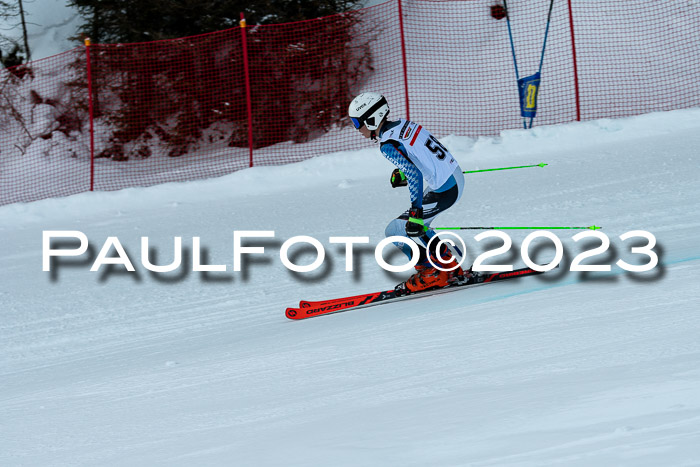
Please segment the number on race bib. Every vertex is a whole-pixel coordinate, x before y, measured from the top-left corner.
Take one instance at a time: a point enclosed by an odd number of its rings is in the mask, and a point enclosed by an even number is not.
[[[436,155],[439,160],[444,160],[448,151],[434,136],[430,135],[428,139],[426,139],[425,145],[430,151]]]

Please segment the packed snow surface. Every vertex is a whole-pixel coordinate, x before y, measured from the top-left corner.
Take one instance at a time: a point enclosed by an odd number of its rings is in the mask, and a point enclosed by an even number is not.
[[[566,247],[561,267],[550,274],[294,322],[284,318],[285,307],[311,300],[389,289],[408,274],[388,274],[376,264],[372,249],[383,237],[385,225],[409,206],[407,189],[392,189],[387,181],[392,168],[369,140],[365,150],[330,154],[292,165],[254,168],[211,180],[96,193],[0,207],[0,465],[106,465],[531,466],[688,466],[700,464],[700,133],[699,108],[616,120],[603,120],[504,132],[499,138],[443,138],[465,171],[546,162],[548,167],[468,174],[463,199],[433,224],[443,226],[602,226],[612,246],[583,264],[613,264],[611,272],[569,272],[574,256],[601,243],[594,240],[572,241],[575,231],[554,231]],[[280,261],[281,243],[296,235],[310,235],[323,243],[327,257],[319,271],[291,274]],[[56,259],[50,272],[42,272],[42,231],[82,231],[90,241],[85,255]],[[627,273],[613,263],[645,264],[649,258],[630,250],[646,243],[643,239],[620,240],[620,234],[642,229],[656,236],[659,265],[647,273]],[[263,246],[266,253],[249,255],[242,271],[233,272],[233,231],[274,231],[274,238],[248,240],[247,246]],[[109,236],[117,238],[137,271],[115,265],[89,270]],[[141,237],[149,237],[149,261],[163,266],[172,262],[174,237],[182,237],[183,263],[174,273],[153,273],[141,264]],[[328,243],[331,236],[368,236],[371,244],[356,248],[354,271],[346,273],[344,247]],[[522,265],[520,245],[529,231],[511,232],[512,251],[486,262]],[[225,266],[224,272],[193,272],[193,237],[200,237],[203,264]],[[501,243],[473,240],[478,231],[461,231],[470,258]],[[541,262],[550,262],[554,252],[545,239],[529,250]],[[310,264],[315,251],[295,246],[289,255],[297,264]],[[54,242],[53,247],[74,248],[77,242]]]

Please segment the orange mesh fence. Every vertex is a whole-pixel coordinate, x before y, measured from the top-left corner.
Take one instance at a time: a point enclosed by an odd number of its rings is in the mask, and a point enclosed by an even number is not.
[[[318,155],[367,147],[346,118],[347,105],[354,95],[367,89],[384,93],[390,103],[392,117],[411,117],[438,135],[494,135],[505,129],[523,128],[506,20],[493,8],[500,0],[392,0],[387,3],[339,15],[288,24],[243,27],[182,39],[132,44],[94,44],[0,72],[0,204],[23,202],[93,190],[110,190],[219,176],[251,166],[285,164]],[[700,5],[672,0],[615,2],[608,0],[554,0],[544,62],[535,126],[604,117],[617,117],[700,105],[700,51],[696,43],[700,26]],[[508,9],[520,77],[538,71],[550,0],[509,0]]]

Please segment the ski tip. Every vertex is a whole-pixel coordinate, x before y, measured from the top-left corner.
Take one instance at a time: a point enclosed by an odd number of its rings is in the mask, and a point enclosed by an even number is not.
[[[301,314],[297,308],[287,308],[285,312],[285,316],[289,319],[293,320],[300,319],[301,315]]]
[[[311,302],[305,301],[300,301],[299,304],[299,308],[307,308],[311,307]]]

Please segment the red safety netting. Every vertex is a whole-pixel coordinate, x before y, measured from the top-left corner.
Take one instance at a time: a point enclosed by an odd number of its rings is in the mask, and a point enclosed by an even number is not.
[[[627,116],[651,112],[700,106],[700,3],[666,0],[631,2],[617,2],[598,0],[572,1],[580,96],[581,119]]]
[[[85,91],[86,76],[84,63],[79,63],[85,52],[82,47],[67,52],[6,70],[0,70],[0,205],[23,201],[29,201],[84,192],[90,189],[90,149],[85,136],[89,127],[88,97]]]
[[[95,44],[0,72],[0,204],[29,201],[93,190],[109,190],[218,176],[254,165],[285,164],[328,153],[366,147],[366,141],[350,126],[345,114],[351,97],[364,90],[381,91],[390,102],[393,117],[411,117],[438,135],[494,135],[505,129],[523,128],[506,19],[492,17],[492,7],[500,0],[392,0],[383,4],[335,16],[287,24],[243,27],[182,39],[134,44]],[[554,0],[535,122],[535,126],[605,117],[617,117],[700,105],[700,51],[696,42],[700,23],[700,5],[672,0],[615,2],[608,0]],[[550,0],[510,0],[508,4],[519,76],[526,76],[538,71]]]

